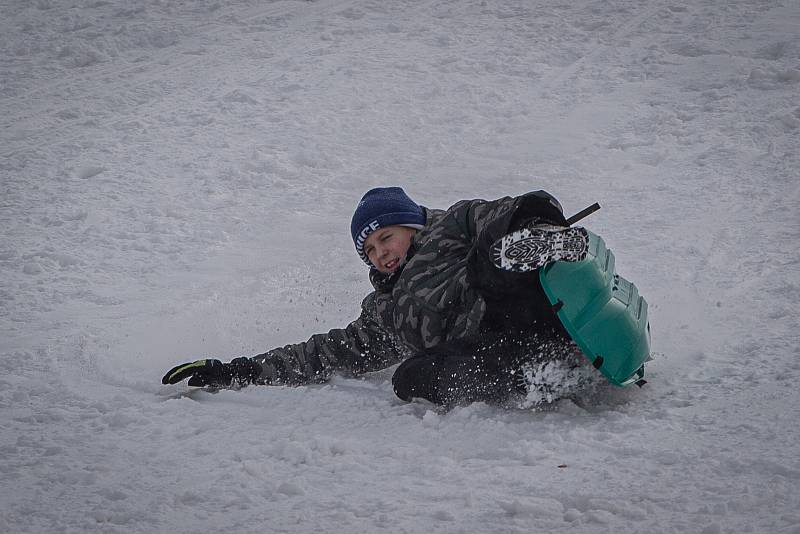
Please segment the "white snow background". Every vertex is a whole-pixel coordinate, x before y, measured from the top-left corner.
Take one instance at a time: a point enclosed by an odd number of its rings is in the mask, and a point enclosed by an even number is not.
[[[475,0],[162,1],[158,0],[2,0],[0,6],[0,533],[183,532],[592,533],[721,532],[800,533],[800,338],[798,331],[800,220],[800,4],[795,0],[595,0],[574,2]],[[392,395],[389,370],[359,380],[337,377],[328,385],[294,388],[254,387],[215,394],[185,386],[160,386],[162,373],[177,363],[205,356],[223,359],[251,355],[349,323],[370,286],[349,237],[349,218],[362,192],[377,185],[401,185],[424,206],[446,207],[463,198],[495,198],[542,188],[558,196],[569,215],[598,200],[603,209],[584,222],[615,250],[618,273],[635,282],[650,304],[653,357],[644,389],[611,388],[543,410],[507,409],[479,403],[445,412],[423,403],[404,404]]]

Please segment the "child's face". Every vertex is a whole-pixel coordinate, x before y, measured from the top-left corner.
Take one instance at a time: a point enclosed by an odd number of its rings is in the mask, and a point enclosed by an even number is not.
[[[379,271],[386,274],[390,274],[394,272],[405,262],[407,253],[416,230],[408,227],[400,226],[390,226],[376,230],[368,236],[364,243],[364,251],[373,266]]]

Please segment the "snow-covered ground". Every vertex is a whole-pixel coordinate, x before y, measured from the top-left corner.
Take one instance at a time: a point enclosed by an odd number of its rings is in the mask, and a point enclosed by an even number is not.
[[[0,19],[0,533],[173,532],[570,532],[800,533],[800,341],[798,315],[800,296],[800,4],[795,0],[597,0],[577,2],[474,0],[165,1],[161,0],[1,0]],[[644,389],[609,389],[541,411],[473,405],[442,412],[420,403],[403,404],[390,391],[390,370],[359,380],[340,378],[325,386],[209,392],[159,384],[166,368],[197,357],[250,355],[348,323],[370,286],[348,236],[349,217],[360,195],[370,186],[400,184],[423,205],[443,208],[462,198],[492,198],[543,188],[558,196],[570,214],[597,200],[604,208],[585,222],[616,251],[618,272],[635,282],[650,302],[654,357]]]

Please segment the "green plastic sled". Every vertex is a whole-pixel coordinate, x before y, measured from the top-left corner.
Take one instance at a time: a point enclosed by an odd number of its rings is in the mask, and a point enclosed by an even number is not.
[[[650,334],[646,301],[639,294],[635,285],[616,273],[614,254],[606,246],[602,238],[589,231],[589,250],[585,260],[578,262],[554,262],[540,269],[541,284],[549,300],[568,333],[591,362],[611,383],[620,386],[644,383],[644,363],[649,359],[650,347]]]

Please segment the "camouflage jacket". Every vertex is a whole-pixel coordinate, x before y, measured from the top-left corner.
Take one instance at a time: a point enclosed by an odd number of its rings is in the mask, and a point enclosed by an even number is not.
[[[555,199],[542,190],[517,197],[507,197],[492,201],[465,199],[446,210],[426,209],[427,223],[413,238],[407,261],[400,271],[388,277],[372,268],[369,277],[375,289],[363,299],[360,317],[344,328],[314,335],[306,342],[277,348],[253,357],[263,368],[259,383],[281,383],[293,385],[325,381],[336,369],[356,374],[383,369],[408,357],[447,343],[477,343],[486,327],[503,329],[520,323],[519,316],[524,316],[525,325],[535,323],[537,317],[547,317],[551,310],[537,310],[537,296],[522,288],[532,288],[535,294],[539,280],[529,273],[524,275],[502,271],[492,266],[487,249],[496,239],[525,223],[543,221],[565,225],[561,207]],[[506,303],[521,295],[524,301],[519,313]]]

